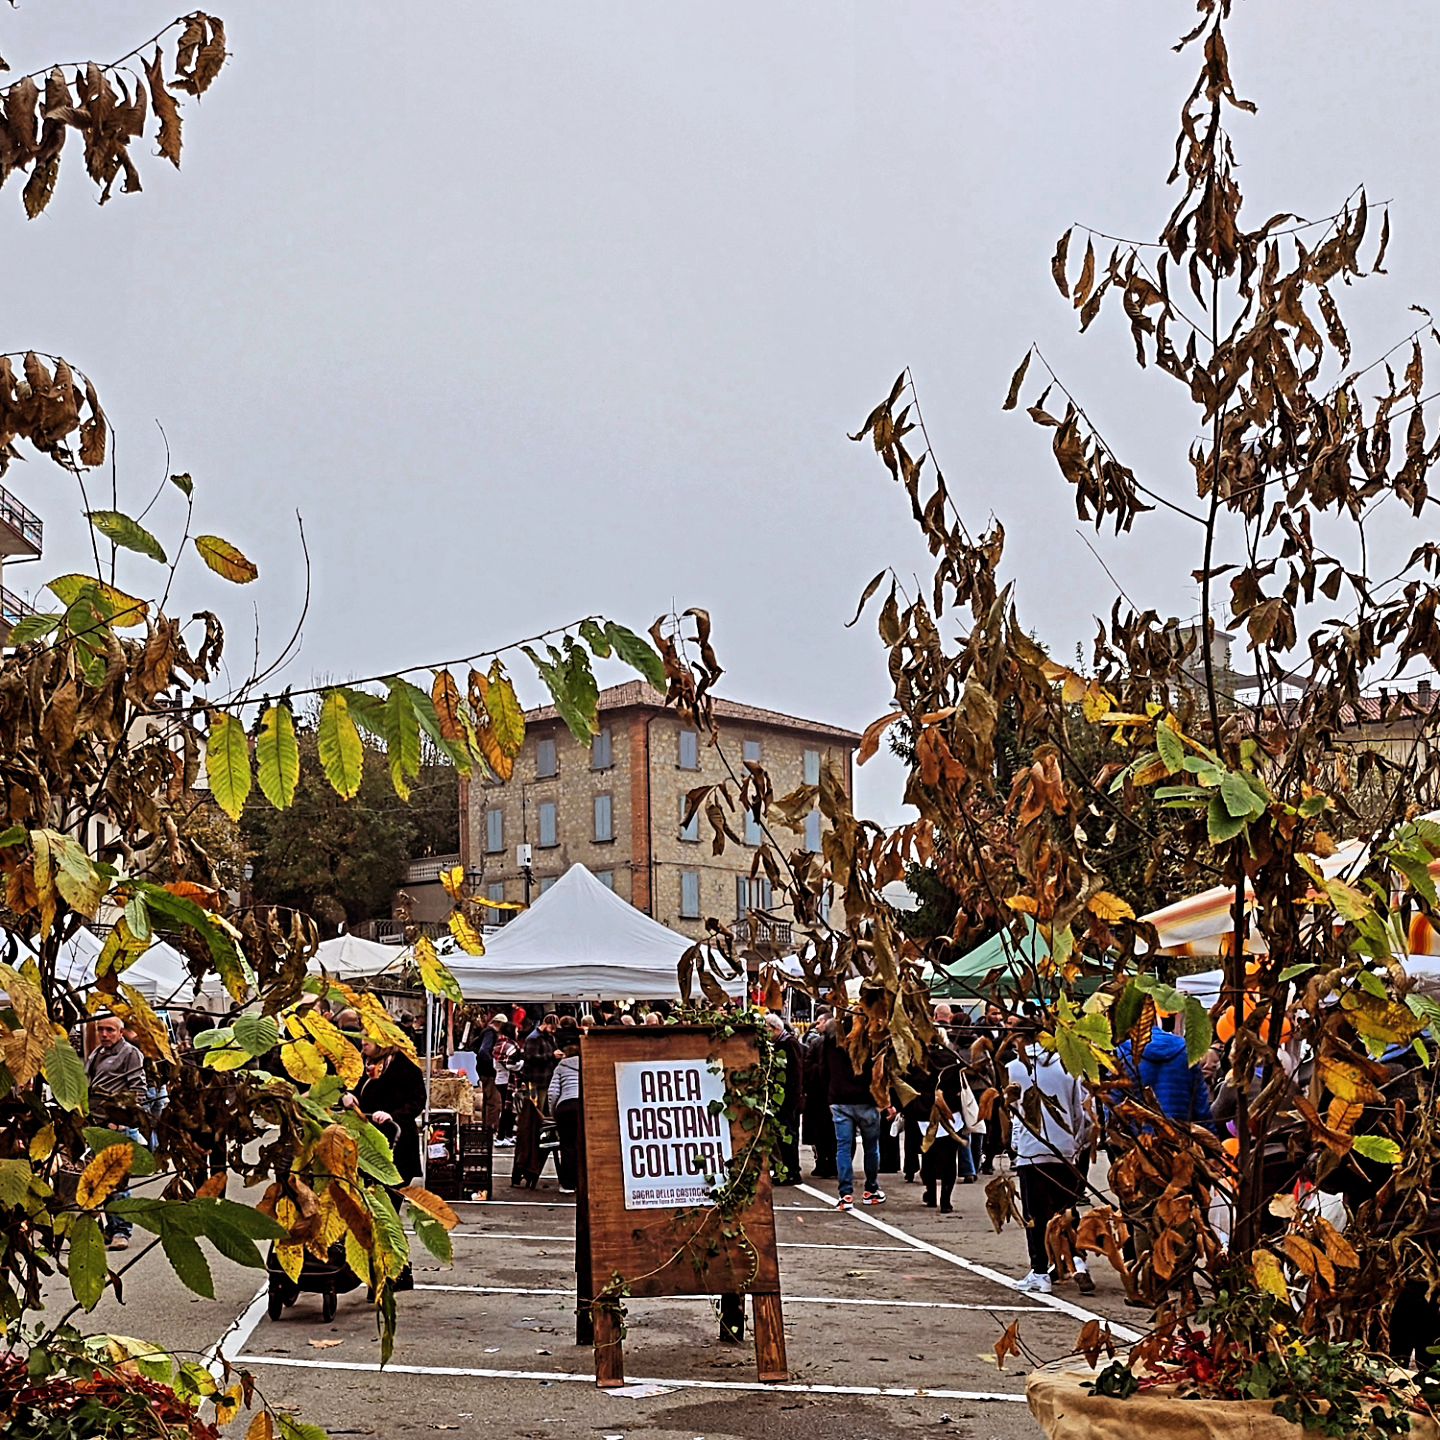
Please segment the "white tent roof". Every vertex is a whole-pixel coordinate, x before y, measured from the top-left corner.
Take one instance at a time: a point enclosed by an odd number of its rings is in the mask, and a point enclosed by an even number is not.
[[[196,992],[184,957],[166,942],[156,941],[121,973],[120,979],[134,988],[153,1005],[192,1003]],[[92,985],[96,978],[96,965],[105,943],[90,930],[83,928],[61,947],[57,961],[57,976],[76,987]]]
[[[332,977],[344,981],[370,977],[393,969],[397,974],[410,953],[408,947],[386,944],[361,938],[348,933],[320,943],[317,953],[308,963],[308,973],[319,974],[322,968]]]
[[[466,998],[503,1001],[650,999],[679,997],[678,968],[680,957],[694,942],[644,914],[594,878],[584,866],[577,863],[526,911],[487,940],[484,957],[455,954],[446,959]],[[744,995],[746,983],[744,975],[722,984],[731,996]]]

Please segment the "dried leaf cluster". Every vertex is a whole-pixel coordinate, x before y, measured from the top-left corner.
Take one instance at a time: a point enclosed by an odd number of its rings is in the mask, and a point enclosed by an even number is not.
[[[175,35],[175,53],[168,80],[162,50],[157,42],[152,58],[142,59],[139,50],[113,64],[75,66],[69,74],[59,65],[43,75],[26,75],[0,91],[0,186],[14,174],[29,173],[22,192],[26,212],[32,220],[45,210],[53,196],[66,143],[74,134],[82,147],[86,171],[99,190],[100,204],[108,200],[118,178],[125,193],[143,189],[130,147],[133,141],[144,136],[153,118],[158,153],[179,168],[182,144],[182,122],[176,92],[200,96],[215,82],[228,56],[223,21],[198,10],[174,22],[156,40]]]

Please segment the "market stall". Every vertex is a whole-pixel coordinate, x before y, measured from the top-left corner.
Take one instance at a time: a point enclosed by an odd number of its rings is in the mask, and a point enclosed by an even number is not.
[[[167,943],[158,940],[123,969],[120,978],[138,992],[154,1007],[190,1006],[208,994],[223,994],[218,977],[211,976],[198,995],[184,956]],[[105,941],[88,929],[82,928],[61,946],[57,959],[56,973],[58,978],[77,989],[93,986],[97,977],[97,966]]]
[[[679,998],[678,968],[681,957],[695,942],[650,918],[595,879],[583,865],[575,864],[524,912],[487,940],[485,956],[451,955],[447,961],[467,999],[501,1001],[581,1001]],[[730,997],[743,997],[747,988],[744,974],[722,983]]]
[[[410,948],[368,940],[346,933],[320,943],[316,955],[311,958],[307,967],[310,974],[318,975],[322,970],[331,977],[348,982],[360,979],[370,979],[383,974],[398,975],[410,956]]]

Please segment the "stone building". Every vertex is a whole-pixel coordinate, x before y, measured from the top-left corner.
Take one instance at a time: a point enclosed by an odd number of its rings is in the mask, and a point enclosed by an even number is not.
[[[699,937],[708,915],[732,925],[773,906],[769,884],[750,878],[749,869],[761,837],[758,825],[736,814],[730,824],[743,843],[728,842],[724,855],[712,855],[710,828],[702,814],[681,830],[686,792],[726,777],[725,764],[705,736],[684,725],[647,685],[637,681],[606,689],[599,698],[601,731],[589,749],[577,743],[552,707],[528,711],[525,745],[509,783],[461,785],[461,862],[489,899],[525,901],[528,880],[519,863],[520,846],[530,846],[530,899],[539,895],[574,863],[582,863],[618,894],[669,927]],[[776,797],[817,779],[826,761],[840,770],[850,791],[858,735],[846,729],[719,699],[714,706],[723,744],[738,771],[744,759],[758,760],[768,770]],[[810,818],[803,842],[818,850],[822,820],[817,809]],[[790,939],[777,901],[775,944]],[[776,834],[783,846],[802,843],[791,831]]]

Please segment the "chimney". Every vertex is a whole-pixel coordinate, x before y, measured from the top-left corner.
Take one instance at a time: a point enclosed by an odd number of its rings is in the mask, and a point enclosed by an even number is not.
[[[1428,677],[1420,679],[1417,683],[1416,697],[1421,706],[1428,709],[1432,702],[1432,682]]]

